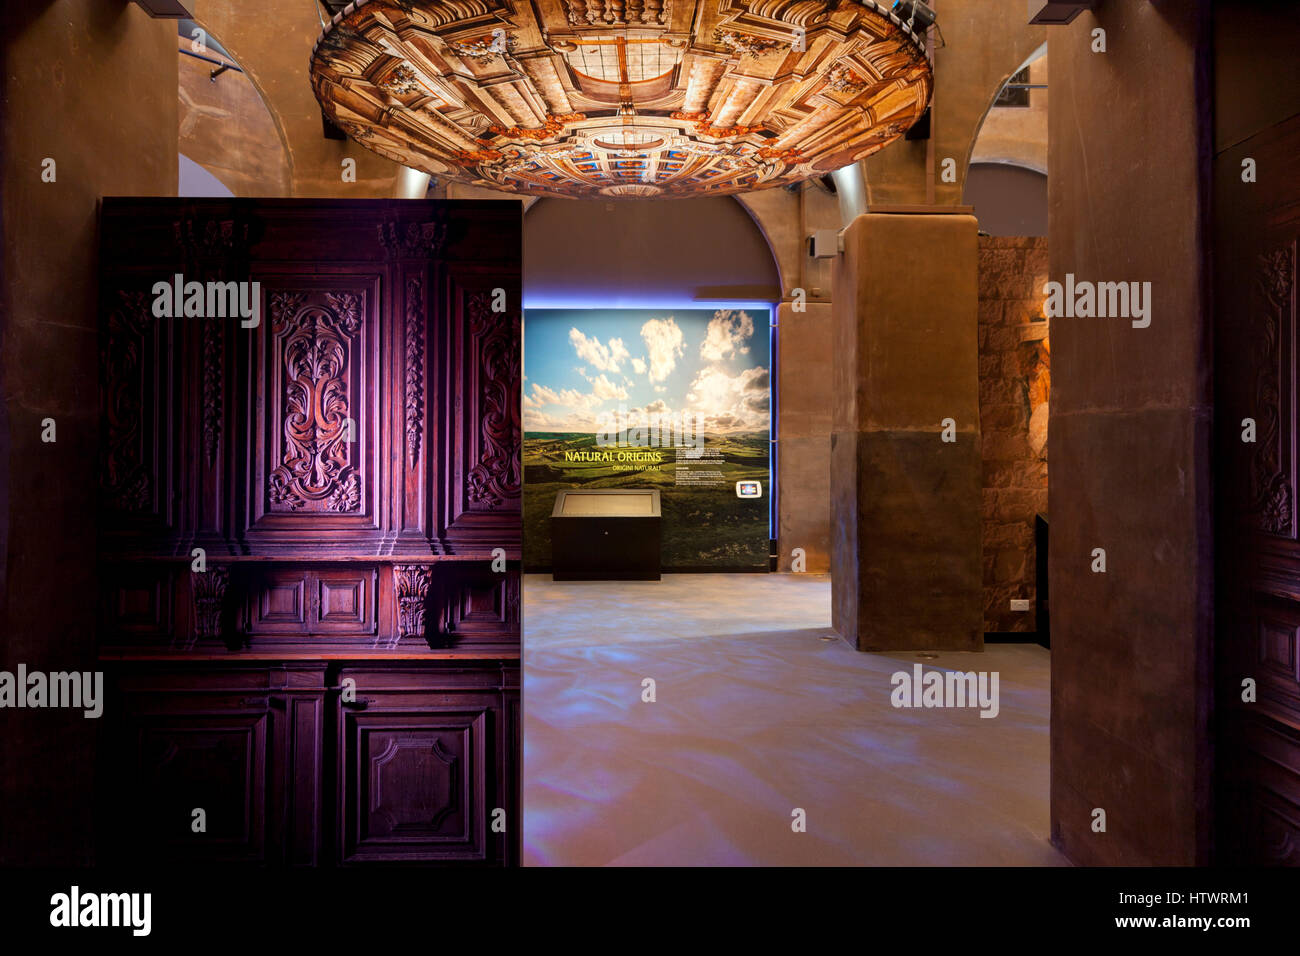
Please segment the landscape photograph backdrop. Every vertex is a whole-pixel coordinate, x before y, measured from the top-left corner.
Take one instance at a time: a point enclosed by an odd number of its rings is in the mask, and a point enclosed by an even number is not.
[[[663,519],[662,565],[664,570],[764,570],[768,569],[770,472],[770,311],[766,306],[736,308],[636,309],[528,309],[524,321],[524,562],[526,571],[548,571],[551,566],[550,520],[557,492],[564,489],[659,489]],[[739,497],[736,486],[740,481],[757,482],[762,497]]]

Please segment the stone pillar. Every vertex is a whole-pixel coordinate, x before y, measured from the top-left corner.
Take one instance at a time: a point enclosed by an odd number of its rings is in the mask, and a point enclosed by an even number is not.
[[[98,354],[97,204],[104,195],[175,195],[178,181],[178,58],[175,21],[151,19],[138,5],[66,0],[57,4],[7,4],[0,17],[4,32],[0,178],[4,237],[3,348],[0,359],[0,468],[8,477],[7,497],[0,486],[0,548],[15,558],[1,568],[0,643],[6,670],[24,662],[32,671],[97,670],[95,545],[99,431]],[[97,722],[74,709],[6,709],[0,761],[0,866],[83,866],[93,861],[94,802],[89,771],[96,759]],[[42,421],[55,419],[55,442],[42,441]]]
[[[1207,224],[1208,57],[1203,4],[1110,0],[1051,32],[1052,105],[1049,116],[1050,271],[1053,282],[1149,282],[1148,325],[1135,328],[1131,319],[1063,316],[1052,319],[1053,377],[1049,436],[1052,687],[1051,732],[1051,814],[1053,841],[1072,861],[1084,866],[1205,866],[1209,851],[1208,669],[1213,607],[1211,495],[1210,321],[1203,237]],[[1105,30],[1107,53],[1093,53],[1093,30]],[[1096,548],[1105,550],[1105,573],[1097,572]],[[1098,809],[1105,812],[1105,832],[1097,830]]]
[[[778,535],[780,550],[778,569],[783,572],[796,570],[794,551],[802,550],[802,570],[813,574],[830,571],[830,449],[832,389],[831,305],[824,302],[808,302],[803,311],[796,311],[788,301],[778,308],[779,356],[776,362],[777,375],[778,473],[779,510]]]
[[[833,422],[831,464],[833,626],[841,636],[862,651],[916,649],[979,650],[983,647],[981,606],[981,469],[979,443],[977,327],[977,225],[970,215],[869,214],[858,217],[844,232],[844,251],[837,261],[833,313]]]

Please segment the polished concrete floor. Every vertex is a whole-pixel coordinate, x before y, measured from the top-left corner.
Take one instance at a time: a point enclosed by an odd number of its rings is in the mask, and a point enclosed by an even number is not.
[[[830,626],[830,581],[825,575],[668,575],[660,582],[553,582],[547,574],[524,577],[524,860],[527,865],[1066,865],[1048,842],[1049,652],[1035,645],[991,645],[984,654],[862,654],[835,638]],[[971,709],[904,709],[891,707],[892,673],[923,668],[999,672],[1000,713],[990,720]],[[655,703],[642,701],[646,678],[654,680]],[[803,810],[806,832],[793,832],[796,810]]]

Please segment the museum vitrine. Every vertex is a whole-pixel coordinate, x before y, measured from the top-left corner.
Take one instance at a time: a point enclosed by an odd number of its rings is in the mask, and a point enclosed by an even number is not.
[[[557,493],[551,520],[551,540],[554,580],[636,579],[657,580],[661,577],[661,510],[659,489],[594,489],[590,490],[562,490]]]

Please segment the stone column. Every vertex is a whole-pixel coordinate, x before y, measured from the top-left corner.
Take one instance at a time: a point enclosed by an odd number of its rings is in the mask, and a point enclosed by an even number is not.
[[[831,338],[832,306],[824,302],[808,302],[803,311],[796,311],[790,302],[778,306],[779,356],[776,363],[777,377],[778,467],[780,571],[802,570],[811,573],[825,573],[830,570],[830,505],[831,363],[832,359]],[[795,567],[796,548],[802,552],[802,564]]]
[[[16,559],[0,565],[0,636],[6,669],[23,662],[32,670],[97,670],[95,537],[100,419],[98,385],[98,202],[104,196],[176,195],[178,177],[178,63],[176,22],[151,19],[138,5],[66,0],[57,4],[6,4],[0,15],[4,31],[0,175],[4,244],[3,350],[0,354],[0,467],[9,485],[0,489],[0,550]],[[5,710],[0,776],[0,866],[84,866],[93,862],[95,829],[85,770],[95,765],[97,728],[76,709]],[[42,420],[55,419],[55,442],[42,441]]]
[[[1213,606],[1211,479],[1210,319],[1203,237],[1210,212],[1205,194],[1209,103],[1203,84],[1209,69],[1204,5],[1110,0],[1051,33],[1052,104],[1049,116],[1050,273],[1055,282],[1149,282],[1148,326],[1135,329],[1131,319],[1063,316],[1052,321],[1053,387],[1048,447],[1051,464],[1049,572],[1052,608],[1051,813],[1053,842],[1076,864],[1090,866],[1203,866],[1209,861],[1209,669]],[[1106,31],[1108,52],[1092,52],[1095,29]],[[1105,552],[1105,574],[1098,571],[1096,548]],[[1098,831],[1097,809],[1105,812],[1105,832]]]
[[[858,217],[844,233],[844,251],[837,261],[834,290],[833,413],[831,468],[833,626],[842,637],[863,651],[915,649],[978,650],[983,647],[981,605],[981,469],[979,443],[977,327],[977,226],[973,216],[953,214],[869,214]]]

